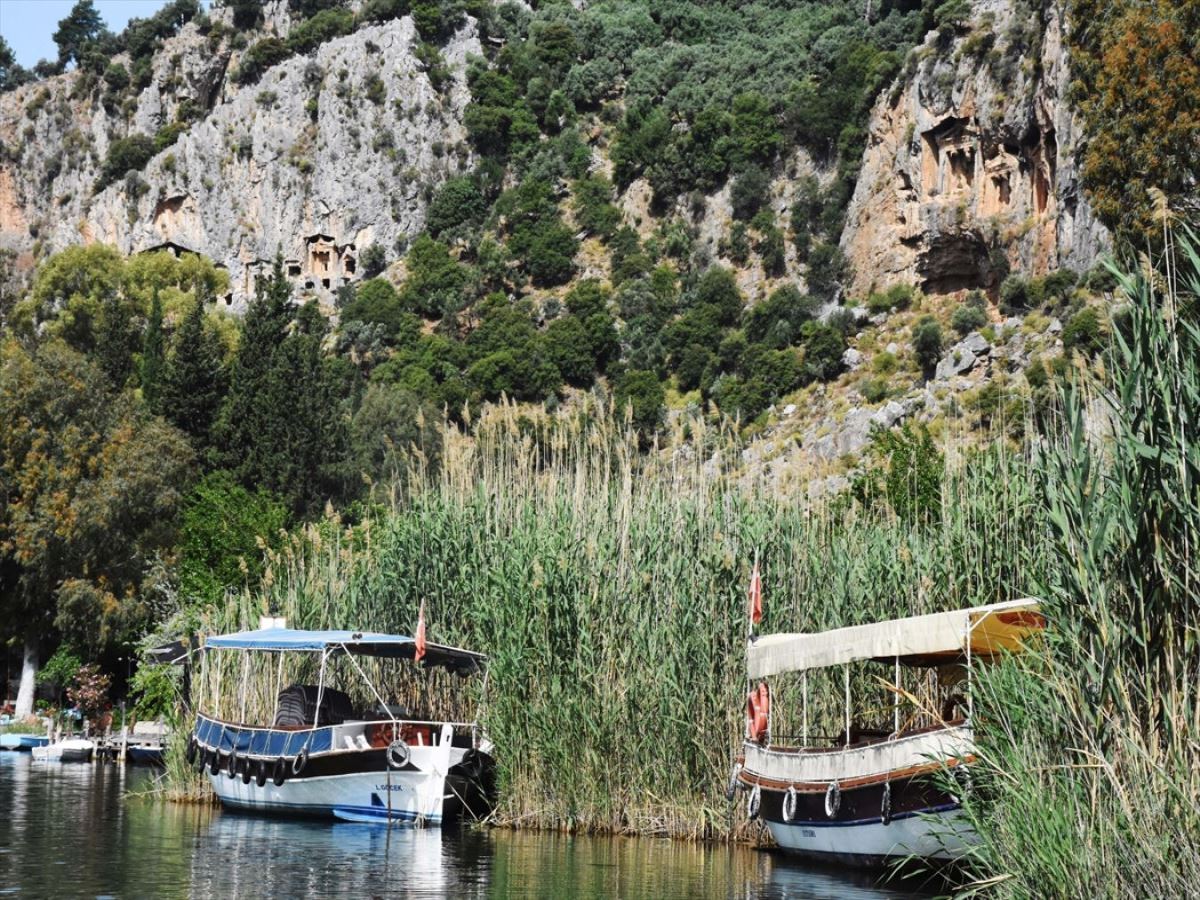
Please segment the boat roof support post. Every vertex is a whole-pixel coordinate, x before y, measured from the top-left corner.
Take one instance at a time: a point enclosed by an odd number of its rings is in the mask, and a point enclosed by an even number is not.
[[[846,740],[845,745],[848,750],[850,743],[851,726],[850,667],[848,663],[844,667],[845,703],[845,730]]]
[[[967,720],[970,724],[973,720],[972,658],[971,645],[974,626],[968,617],[966,637],[965,643],[966,647]]]
[[[327,647],[321,650],[321,657],[318,682],[318,691],[313,725],[309,733],[309,737],[306,742],[306,748],[311,742],[312,736],[320,725],[320,717],[323,700],[325,681],[326,665],[329,654],[329,650]]]
[[[895,658],[895,669],[894,667],[895,678],[893,702],[893,736],[898,738],[900,730],[900,721],[901,675],[900,658],[898,654]]]
[[[275,681],[275,699],[274,710],[272,714],[271,723],[273,726],[278,717],[279,711],[280,696],[282,689],[282,675],[284,659],[284,654],[280,652],[279,656]]]
[[[808,672],[806,669],[802,674],[802,745],[808,746]]]
[[[369,679],[365,672],[359,665],[343,643],[342,648],[354,667],[380,703],[381,707],[387,714],[393,723],[397,723],[397,720],[392,713],[389,706],[380,694],[373,682]]]
[[[246,723],[246,712],[249,672],[250,655],[248,651],[243,651],[242,681],[240,695],[240,710],[238,722],[242,723]]]

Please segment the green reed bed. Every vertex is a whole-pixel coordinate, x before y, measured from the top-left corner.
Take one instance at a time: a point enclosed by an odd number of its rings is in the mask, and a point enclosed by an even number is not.
[[[739,472],[740,448],[734,432],[696,426],[686,442],[678,434],[654,454],[639,453],[636,433],[598,403],[536,419],[507,406],[488,409],[468,438],[450,429],[443,467],[434,475],[414,465],[388,512],[352,532],[330,523],[311,528],[272,559],[264,588],[209,616],[212,631],[253,626],[261,613],[285,614],[295,627],[357,627],[412,632],[421,598],[426,598],[430,639],[481,649],[492,657],[483,723],[499,749],[502,803],[497,818],[513,825],[703,837],[730,836],[745,825],[740,809],[732,813],[721,794],[742,726],[745,681],[746,587],[755,552],[762,562],[767,612],[760,631],[814,629],[1008,598],[1019,592],[1034,508],[1024,461],[1000,450],[975,457],[948,476],[937,524],[913,525],[882,508],[839,503],[813,506],[797,497],[781,497]],[[812,692],[812,718],[840,712],[841,692]],[[864,675],[854,694],[860,704],[885,702],[876,680]],[[798,705],[797,694],[781,685],[779,706]]]

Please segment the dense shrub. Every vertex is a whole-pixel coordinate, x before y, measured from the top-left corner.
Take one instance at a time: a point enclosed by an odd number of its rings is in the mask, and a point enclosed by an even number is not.
[[[110,145],[96,185],[97,192],[125,175],[128,171],[140,171],[156,153],[155,141],[147,135],[134,134],[127,137],[113,141]]]
[[[661,423],[665,399],[665,392],[656,374],[652,371],[630,370],[621,375],[616,382],[614,392],[616,407],[629,415],[643,442],[647,444]]]
[[[927,315],[917,321],[912,330],[912,344],[915,357],[918,364],[927,376],[932,373],[940,358],[943,347],[943,340],[940,326],[936,319],[931,316]]]
[[[1009,275],[1002,283],[1000,289],[1000,311],[1007,315],[1019,314],[1028,310],[1032,307],[1030,288],[1028,281],[1017,275]]]
[[[291,29],[286,40],[286,49],[295,54],[306,54],[333,38],[352,33],[355,26],[353,13],[348,9],[337,7],[328,7],[322,9]]]
[[[382,273],[387,268],[387,258],[386,251],[383,246],[377,243],[373,243],[366,248],[361,255],[359,261],[363,274],[367,278],[374,278]]]
[[[124,66],[119,63],[111,63],[105,71],[104,76],[105,83],[110,91],[114,93],[119,93],[129,86],[130,82],[130,77],[128,72]]]
[[[842,360],[846,347],[845,338],[841,332],[826,324],[810,323],[808,335],[804,343],[804,372],[810,378],[822,381],[828,381],[840,374],[844,366]]]
[[[342,308],[341,318],[343,322],[355,321],[382,325],[390,341],[397,344],[409,344],[416,340],[420,329],[420,323],[417,317],[406,308],[400,296],[387,280],[380,278],[371,278],[358,285],[353,299]]]
[[[913,286],[906,284],[900,283],[893,286],[886,291],[873,293],[867,298],[866,307],[873,314],[887,313],[893,310],[905,310],[911,305],[914,293]]]
[[[782,348],[796,343],[800,337],[802,325],[814,319],[819,311],[819,304],[810,296],[804,295],[793,285],[788,284],[777,289],[765,300],[749,308],[743,317],[743,323],[748,340],[775,348]]]
[[[274,36],[269,36],[258,41],[247,49],[240,59],[234,80],[239,83],[248,84],[256,82],[266,70],[288,58],[293,52],[283,40]]]
[[[476,179],[470,176],[459,176],[449,179],[443,183],[428,208],[426,219],[426,226],[434,237],[464,224],[475,224],[481,222],[487,211],[488,205]]]
[[[448,310],[455,310],[460,307],[473,280],[473,273],[451,256],[448,246],[435,240],[426,234],[422,234],[413,243],[406,258],[408,275],[401,292],[405,307],[427,318],[439,318]]]
[[[719,266],[714,266],[705,271],[694,290],[685,301],[688,305],[699,308],[707,307],[712,310],[718,323],[727,326],[737,323],[742,315],[743,307],[743,299],[733,273],[727,269]]]
[[[989,322],[985,306],[980,302],[974,302],[970,299],[956,307],[951,317],[951,326],[960,336],[964,336],[985,326]],[[983,299],[982,294],[978,294],[979,300]]]
[[[573,186],[575,219],[580,227],[602,239],[607,240],[615,234],[621,223],[621,212],[612,202],[613,196],[613,185],[606,177],[595,175],[576,181]]]
[[[1068,321],[1062,332],[1062,339],[1064,347],[1069,350],[1077,350],[1086,355],[1094,355],[1104,348],[1107,338],[1099,311],[1094,307],[1089,306],[1074,314]]]
[[[812,247],[809,257],[809,267],[806,277],[809,293],[823,303],[828,303],[836,300],[847,272],[847,262],[839,247],[835,243],[821,242]]]
[[[731,189],[730,200],[732,214],[735,220],[750,221],[767,201],[767,194],[770,184],[770,177],[760,166],[748,166],[734,181]]]

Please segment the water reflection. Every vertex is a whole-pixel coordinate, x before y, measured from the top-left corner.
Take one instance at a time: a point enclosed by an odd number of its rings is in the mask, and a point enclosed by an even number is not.
[[[810,870],[777,855],[741,848],[707,847],[653,839],[593,838],[474,829],[438,831],[263,818],[128,796],[129,791],[145,787],[149,771],[84,764],[33,763],[28,754],[0,753],[0,894],[28,896],[209,897],[325,896],[386,897],[660,898],[707,897],[752,900],[807,898],[867,898],[904,896],[835,871]]]

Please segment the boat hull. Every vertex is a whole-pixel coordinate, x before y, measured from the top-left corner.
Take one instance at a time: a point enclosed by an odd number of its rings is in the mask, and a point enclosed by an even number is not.
[[[436,774],[403,771],[390,773],[382,771],[324,775],[291,779],[278,786],[269,781],[260,788],[254,779],[246,785],[240,777],[230,778],[223,773],[209,776],[214,791],[225,806],[236,809],[280,815],[306,816],[363,822],[388,822],[434,826],[462,815],[464,805],[457,799],[468,787]]]
[[[837,813],[827,815],[825,793],[797,793],[791,820],[785,815],[785,792],[760,788],[761,815],[777,844],[785,851],[809,858],[861,866],[883,866],[893,861],[913,856],[936,861],[950,861],[959,857],[976,839],[956,799],[939,788],[932,778],[910,778],[848,789],[839,793]]]
[[[766,824],[776,842],[783,850],[802,857],[862,867],[883,867],[894,861],[911,857],[947,862],[959,858],[970,842],[972,833],[960,808],[954,806],[947,809],[924,810],[885,824],[880,820],[848,823],[804,822],[786,823],[767,820]]]
[[[130,762],[142,765],[164,765],[164,757],[162,748],[158,747],[138,746],[129,746],[127,749],[127,756]]]
[[[490,812],[494,796],[494,764],[488,752],[464,745],[450,724],[410,733],[416,743],[403,745],[403,753],[372,746],[363,741],[365,727],[376,723],[357,722],[302,731],[259,729],[222,723],[201,715],[188,757],[199,770],[207,771],[214,791],[225,807],[281,815],[316,816],[351,821],[389,821],[433,826],[466,815],[479,818]]]
[[[953,726],[859,747],[822,749],[764,746],[747,742],[737,777],[752,807],[766,824],[781,849],[807,857],[864,866],[874,866],[912,857],[945,863],[957,859],[978,839],[959,805],[961,792],[969,782],[967,765],[974,757],[968,728]]]

